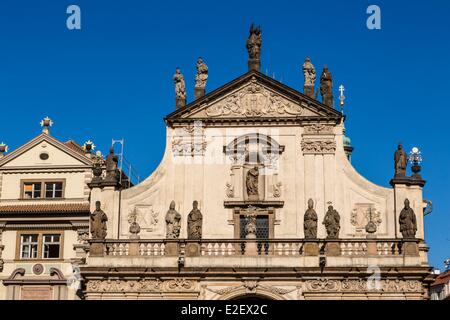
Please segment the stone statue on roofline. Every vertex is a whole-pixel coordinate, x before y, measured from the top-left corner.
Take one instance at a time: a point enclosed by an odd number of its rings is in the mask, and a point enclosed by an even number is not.
[[[317,237],[317,221],[318,219],[317,214],[313,207],[314,207],[314,203],[312,199],[308,199],[308,208],[305,213],[304,218],[304,233],[305,239],[316,239]]]
[[[201,239],[202,237],[202,221],[203,219],[202,214],[198,208],[198,201],[194,201],[193,204],[193,208],[189,214],[188,217],[188,239]]]
[[[246,43],[246,45],[248,52],[249,58],[248,62],[249,70],[255,70],[259,71],[260,67],[261,50],[262,40],[262,32],[260,27],[255,27],[253,23],[250,27],[249,33],[250,33]]]
[[[175,201],[172,201],[170,204],[169,210],[167,211],[165,219],[166,223],[166,238],[169,239],[178,239],[180,235],[181,225],[181,216],[175,209]]]
[[[325,215],[323,222],[325,226],[327,233],[327,238],[332,239],[337,239],[339,234],[340,226],[340,217],[338,212],[334,209],[332,205],[329,205],[328,210]]]
[[[396,178],[397,177],[404,177],[406,176],[406,172],[408,160],[408,157],[406,153],[403,148],[402,144],[399,144],[396,151],[394,155],[395,173]]]
[[[96,207],[95,211],[92,212],[90,216],[90,223],[92,239],[97,240],[102,240],[106,238],[107,232],[107,224],[106,224],[108,220],[106,213],[102,210],[101,209],[101,203],[100,201],[96,201]]]
[[[404,204],[404,208],[401,210],[399,218],[400,230],[404,239],[414,239],[417,231],[417,223],[415,214],[413,210],[410,206],[410,202],[409,199],[405,199]]]
[[[184,77],[181,73],[181,72],[180,68],[177,68],[173,78],[175,85],[176,104],[176,108],[178,108],[182,107],[186,105],[186,97],[187,97],[186,93],[186,89]]]
[[[320,78],[320,92],[322,96],[322,103],[330,107],[333,107],[333,81],[331,72],[329,70],[327,65],[325,65],[323,69],[323,71]]]

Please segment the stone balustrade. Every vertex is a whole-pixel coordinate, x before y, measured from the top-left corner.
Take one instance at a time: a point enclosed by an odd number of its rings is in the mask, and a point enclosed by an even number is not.
[[[115,240],[108,239],[106,240],[90,240],[90,256],[112,256],[116,257],[127,256],[151,257],[164,256],[242,256],[246,255],[251,256],[341,256],[346,257],[383,256],[383,257],[408,255],[413,256],[419,255],[419,240],[385,239],[338,239],[334,240],[324,239],[311,240],[297,239],[275,239],[259,240],[237,239],[213,239],[191,240],[180,239],[176,240],[149,240],[145,239]]]

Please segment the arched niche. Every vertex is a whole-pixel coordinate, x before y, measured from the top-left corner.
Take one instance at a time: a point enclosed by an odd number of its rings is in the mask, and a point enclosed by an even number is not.
[[[224,147],[224,152],[232,162],[230,170],[230,181],[227,185],[233,192],[228,193],[233,195],[230,197],[242,201],[264,201],[270,198],[274,198],[279,197],[279,184],[277,179],[278,161],[280,156],[284,151],[285,147],[280,145],[278,141],[270,136],[259,133],[247,133],[236,138]],[[248,172],[257,168],[259,173],[258,178],[258,196],[253,195],[249,195],[246,183]]]

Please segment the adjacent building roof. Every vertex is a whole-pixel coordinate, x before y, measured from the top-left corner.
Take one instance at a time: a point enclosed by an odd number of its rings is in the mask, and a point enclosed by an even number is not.
[[[432,287],[442,285],[447,283],[450,282],[450,270],[448,270],[443,273],[439,274],[439,275],[431,285]]]
[[[3,205],[0,206],[0,213],[20,213],[24,214],[39,213],[90,213],[90,207],[89,203],[85,202],[80,203],[61,203],[55,204],[51,203],[33,204],[25,204]]]
[[[8,154],[4,157],[0,159],[0,167],[1,167],[12,160],[18,157],[35,146],[44,141],[52,145],[76,159],[77,159],[85,165],[92,166],[92,160],[86,156],[84,152],[79,152],[83,150],[77,143],[70,139],[67,143],[60,142],[60,141],[45,133],[42,133],[37,136],[12,152]]]

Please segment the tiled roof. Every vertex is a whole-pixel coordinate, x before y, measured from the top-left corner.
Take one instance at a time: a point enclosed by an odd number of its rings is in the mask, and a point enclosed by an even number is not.
[[[436,286],[444,284],[450,282],[450,270],[440,274],[439,275],[435,280],[435,282],[430,285],[432,286]]]
[[[63,203],[53,204],[47,203],[45,204],[38,204],[4,205],[0,205],[0,213],[83,213],[90,212],[90,207],[89,203]]]
[[[73,140],[70,140],[64,143],[64,144],[71,149],[76,152],[80,154],[81,155],[85,156],[85,153],[82,147],[83,146],[81,146]]]

